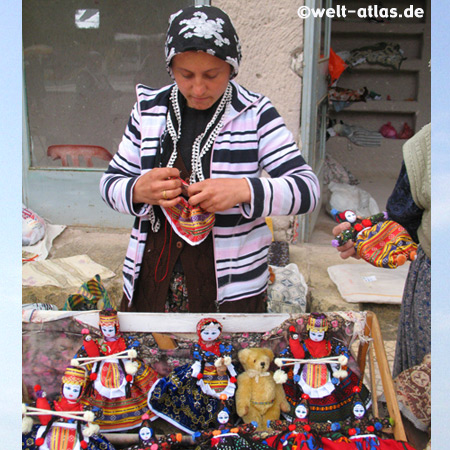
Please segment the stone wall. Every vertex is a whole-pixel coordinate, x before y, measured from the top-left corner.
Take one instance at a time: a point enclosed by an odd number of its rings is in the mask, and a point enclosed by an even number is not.
[[[303,23],[297,15],[297,9],[304,2],[297,0],[270,1],[250,0],[212,0],[211,4],[224,10],[231,18],[241,41],[243,58],[240,71],[236,81],[251,91],[261,93],[270,98],[298,142],[300,123],[301,93],[302,79],[291,70],[291,54],[303,45]]]

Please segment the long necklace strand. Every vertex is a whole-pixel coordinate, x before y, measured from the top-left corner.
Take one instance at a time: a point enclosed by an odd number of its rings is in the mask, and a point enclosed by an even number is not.
[[[221,100],[212,118],[204,130],[194,141],[192,148],[191,164],[192,170],[190,181],[191,184],[197,181],[204,181],[204,176],[201,162],[203,157],[211,148],[218,134],[224,123],[224,118],[227,114],[231,102],[232,90],[231,84],[229,83]],[[178,88],[175,84],[171,94],[170,99],[178,125],[178,130],[176,131],[169,112],[167,120],[167,128],[173,142],[173,151],[168,162],[167,167],[173,167],[177,156],[177,144],[179,140],[181,132],[181,113],[178,98]],[[200,144],[209,131],[225,108],[225,112],[215,127],[209,135],[204,146],[200,149]]]

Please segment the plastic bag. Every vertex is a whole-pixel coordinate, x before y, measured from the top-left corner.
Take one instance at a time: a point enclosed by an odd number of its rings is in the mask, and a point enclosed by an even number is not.
[[[40,241],[45,235],[46,228],[45,221],[41,217],[31,210],[22,205],[22,246],[26,246],[33,245]]]
[[[340,212],[348,210],[354,211],[358,215],[364,217],[371,216],[380,212],[380,210],[376,201],[368,192],[361,189],[356,186],[332,182],[328,186],[331,192],[328,208],[328,212],[330,212],[334,209]]]
[[[336,80],[338,80],[342,73],[347,67],[347,65],[341,57],[339,56],[330,48],[329,64],[328,68],[330,77],[330,82],[331,86]]]
[[[397,132],[393,126],[392,127],[391,122],[387,122],[386,124],[382,125],[379,131],[385,138],[396,139],[398,138]]]

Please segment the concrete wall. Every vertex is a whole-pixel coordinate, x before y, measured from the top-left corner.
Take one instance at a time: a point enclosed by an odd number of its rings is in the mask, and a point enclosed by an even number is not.
[[[256,0],[212,0],[211,4],[224,10],[231,18],[241,41],[243,57],[240,72],[235,80],[248,89],[266,95],[273,103],[283,118],[297,141],[299,136],[302,79],[291,70],[291,53],[303,45],[303,21],[297,16],[297,9],[304,3],[297,0],[266,1]]]

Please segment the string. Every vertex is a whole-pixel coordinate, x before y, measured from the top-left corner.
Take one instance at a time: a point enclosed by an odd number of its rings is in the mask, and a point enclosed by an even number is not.
[[[167,260],[166,269],[164,276],[160,279],[158,279],[157,273],[160,262],[161,259],[165,249],[167,240],[167,218],[165,221],[165,227],[164,244],[159,256],[155,269],[155,281],[158,283],[163,281],[166,277],[167,276],[169,267],[171,251],[171,245],[172,239],[173,229],[172,226],[170,232],[169,247],[168,256]]]

